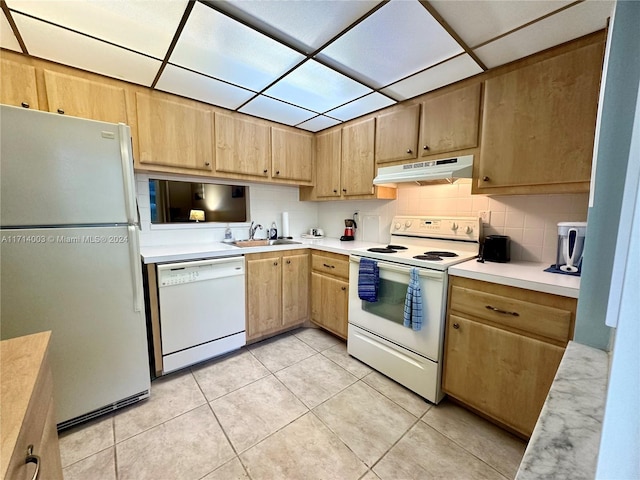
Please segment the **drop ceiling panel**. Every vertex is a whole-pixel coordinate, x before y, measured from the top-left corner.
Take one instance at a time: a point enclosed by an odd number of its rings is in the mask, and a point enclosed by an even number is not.
[[[344,69],[356,78],[366,81],[369,85],[379,88],[461,53],[463,49],[440,25],[418,1],[392,0],[336,41],[323,50],[319,57],[335,67]]]
[[[264,92],[268,95],[293,104],[318,112],[323,112],[336,107],[371,92],[372,90],[353,80],[313,60],[309,60]]]
[[[34,56],[119,79],[147,86],[151,84],[161,64],[160,61],[93,39],[89,37],[24,16],[15,12],[13,17],[30,54]]]
[[[312,132],[317,132],[324,129],[337,125],[342,122],[338,120],[329,117],[323,116],[318,116],[300,124],[296,126],[298,127]]]
[[[0,34],[0,47],[18,52],[22,51],[16,37],[15,36],[6,17],[3,12],[1,15]]]
[[[437,0],[429,2],[436,10],[469,47],[474,47],[482,43],[512,30],[540,17],[557,10],[570,3],[573,0],[520,1],[486,0],[482,1],[472,0],[457,1],[443,0]]]
[[[379,93],[375,92],[368,95],[343,106],[325,113],[340,120],[346,121],[371,112],[380,109],[387,107],[396,103],[391,99]]]
[[[264,118],[292,126],[305,121],[315,116],[316,114],[292,105],[260,95],[248,103],[239,110],[240,112],[259,117]]]
[[[230,109],[235,109],[250,99],[255,93],[226,83],[168,64],[164,70],[156,86],[160,90],[209,103],[215,105]]]
[[[190,16],[171,56],[170,62],[252,90],[259,91],[301,61],[304,57],[296,52],[202,4],[196,3]]]
[[[593,0],[580,3],[563,11],[483,46],[474,51],[487,67],[492,68],[546,49],[604,28],[613,8],[613,1]]]
[[[464,54],[435,66],[427,70],[392,85],[381,91],[399,100],[405,100],[422,94],[480,73],[484,70],[467,54]]]
[[[377,5],[380,1],[351,1],[315,0],[294,2],[288,1],[255,1],[233,2],[212,2],[219,8],[230,13],[272,35],[308,53],[315,51]]]
[[[185,0],[167,1],[156,1],[146,0],[124,1],[85,0],[72,2],[55,0],[45,1],[19,0],[8,0],[7,5],[12,9],[107,41],[160,59],[164,58],[187,4]]]

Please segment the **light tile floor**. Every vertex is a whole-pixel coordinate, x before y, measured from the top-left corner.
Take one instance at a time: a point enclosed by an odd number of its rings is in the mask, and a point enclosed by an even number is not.
[[[436,407],[347,354],[345,343],[318,329],[309,328],[298,330],[244,348],[230,355],[201,364],[154,381],[150,399],[60,434],[60,444],[65,480],[203,480],[266,479],[392,480],[436,478],[459,479],[513,479],[525,447],[524,442],[464,409],[445,400]]]

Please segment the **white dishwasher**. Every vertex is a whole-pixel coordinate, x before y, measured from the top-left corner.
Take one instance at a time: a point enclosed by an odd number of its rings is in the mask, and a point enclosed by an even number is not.
[[[160,310],[160,324],[163,365],[163,373],[168,373],[241,347],[246,344],[245,323],[245,264],[243,255],[205,260],[162,264],[157,266]]]

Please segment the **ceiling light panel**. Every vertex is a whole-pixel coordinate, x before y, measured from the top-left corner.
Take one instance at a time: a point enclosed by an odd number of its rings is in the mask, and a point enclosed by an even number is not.
[[[353,80],[313,60],[309,60],[264,92],[268,95],[293,104],[321,113],[371,92],[372,90]]]
[[[183,31],[170,58],[170,62],[258,92],[304,59],[304,57],[293,50],[255,31],[200,3],[196,2]]]
[[[297,125],[297,127],[313,132],[317,132],[324,129],[337,125],[342,122],[335,119],[329,117],[323,116],[318,116],[302,123]]]
[[[396,103],[391,99],[379,93],[375,92],[366,96],[330,111],[327,114],[343,121],[346,121],[371,112],[380,109],[387,107]]]
[[[593,0],[580,3],[563,11],[480,47],[474,51],[485,65],[490,68],[498,66],[602,29],[606,27],[607,19],[611,14],[613,6],[613,1]]]
[[[22,0],[8,0],[7,5],[12,9],[71,29],[160,59],[164,58],[187,5],[187,0],[157,0],[111,1],[98,0],[64,1],[56,0],[44,1]]]
[[[408,99],[483,72],[482,69],[468,54],[464,54],[444,62],[415,75],[394,84],[381,91],[401,101]]]
[[[149,86],[152,82],[161,65],[159,61],[101,41],[15,13],[13,17],[30,54],[37,57],[142,85]]]
[[[18,52],[22,52],[18,41],[14,34],[6,17],[3,13],[0,21],[0,47]]]
[[[417,0],[392,0],[326,48],[317,56],[329,64],[346,72],[372,86],[379,88],[461,53],[463,49]]]
[[[508,32],[527,23],[559,9],[574,0],[520,1],[486,0],[482,1],[472,0],[460,1],[436,0],[429,2],[449,25],[462,39],[468,46],[472,48],[486,41]]]
[[[208,2],[265,32],[310,54],[322,46],[377,5],[379,1],[339,1],[330,0],[294,1],[270,0],[272,1],[214,2]]]
[[[168,64],[164,70],[156,86],[157,89],[183,96],[226,108],[231,109],[235,109],[253,97],[255,93],[184,69],[179,67]]]
[[[305,121],[315,116],[316,114],[292,105],[260,95],[238,110],[240,112],[266,119],[293,126]]]

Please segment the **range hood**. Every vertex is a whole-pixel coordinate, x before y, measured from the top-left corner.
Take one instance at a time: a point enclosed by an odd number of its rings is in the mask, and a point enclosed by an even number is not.
[[[378,173],[373,182],[376,185],[394,184],[411,182],[423,185],[428,184],[451,183],[459,178],[472,178],[473,155],[467,155],[458,157],[437,160],[423,161],[407,164],[378,168]]]

